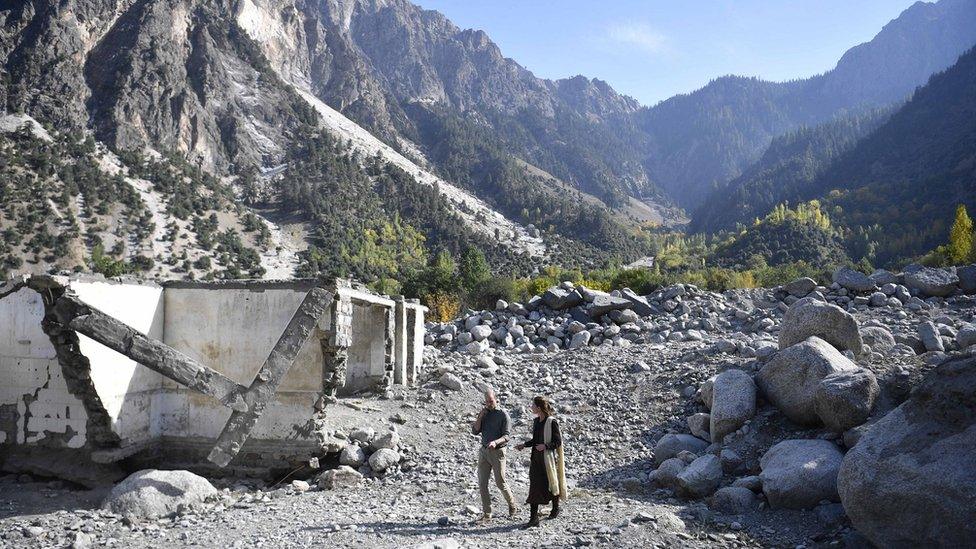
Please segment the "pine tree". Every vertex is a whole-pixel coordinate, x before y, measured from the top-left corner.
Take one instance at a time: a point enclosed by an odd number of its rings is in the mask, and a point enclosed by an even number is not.
[[[949,242],[949,259],[954,264],[961,264],[973,259],[974,244],[973,223],[966,210],[965,206],[961,204],[957,206],[955,221],[950,231]]]

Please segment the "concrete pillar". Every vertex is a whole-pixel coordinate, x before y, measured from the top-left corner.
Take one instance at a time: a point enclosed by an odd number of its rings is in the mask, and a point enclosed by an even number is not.
[[[411,299],[407,301],[408,314],[406,344],[407,348],[406,383],[410,385],[415,385],[419,374],[423,367],[423,356],[425,332],[425,307],[421,305],[417,299]]]
[[[395,297],[394,317],[395,316],[393,337],[395,349],[393,368],[393,380],[394,384],[405,385],[409,383],[407,379],[408,349],[408,333],[407,329],[409,312],[402,296]]]

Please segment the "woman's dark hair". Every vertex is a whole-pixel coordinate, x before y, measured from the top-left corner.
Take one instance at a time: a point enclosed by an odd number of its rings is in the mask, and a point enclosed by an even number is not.
[[[533,400],[533,404],[543,412],[546,417],[551,417],[555,415],[551,402],[547,398],[543,396],[536,396]]]

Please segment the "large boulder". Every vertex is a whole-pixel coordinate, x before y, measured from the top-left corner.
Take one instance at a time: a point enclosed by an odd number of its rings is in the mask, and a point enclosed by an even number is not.
[[[115,486],[103,502],[102,507],[116,514],[138,519],[155,519],[174,515],[180,508],[202,503],[208,497],[217,495],[218,491],[207,479],[184,470],[169,471],[152,469],[146,469],[134,473]]]
[[[839,494],[848,516],[858,531],[879,547],[970,547],[976,539],[976,458],[976,357],[968,356],[946,361],[933,369],[914,390],[908,400],[871,426],[845,457],[839,476]]]
[[[790,307],[783,318],[779,339],[780,350],[805,340],[811,336],[817,336],[841,350],[850,350],[856,354],[860,354],[862,350],[862,341],[857,322],[852,315],[835,305],[822,302],[808,297],[799,300]]]
[[[712,454],[706,454],[696,459],[676,475],[677,492],[684,497],[691,498],[703,498],[713,493],[717,488],[721,480],[723,473],[720,458]]]
[[[795,280],[783,286],[784,291],[793,296],[800,298],[804,297],[818,287],[816,281],[808,277],[804,277]]]
[[[837,477],[844,456],[833,442],[822,440],[785,440],[770,448],[760,460],[762,488],[769,504],[773,508],[806,509],[813,508],[822,500],[838,501]]]
[[[570,289],[557,286],[548,289],[542,296],[542,300],[546,305],[555,310],[560,310],[573,307],[582,303],[583,299],[579,292],[574,289]]]
[[[751,375],[741,370],[732,369],[721,373],[714,380],[712,390],[711,408],[709,433],[713,442],[721,442],[726,435],[737,430],[755,414],[756,404],[756,387]]]
[[[870,415],[879,392],[879,386],[874,374],[865,368],[854,371],[846,371],[830,374],[823,379],[818,386],[815,398],[816,412],[827,428],[836,433],[842,433],[865,422]]]
[[[943,269],[924,267],[913,271],[906,271],[905,276],[905,283],[908,287],[916,290],[922,294],[927,296],[944,297],[952,294],[957,288],[959,283],[959,279],[955,274]]]
[[[656,444],[654,450],[655,465],[659,466],[666,460],[670,458],[675,457],[682,451],[688,451],[698,455],[702,454],[708,446],[707,442],[691,435],[685,434],[666,434]]]
[[[872,291],[877,288],[875,282],[866,275],[848,267],[844,267],[834,272],[833,281],[848,290],[855,292],[865,292]]]
[[[587,310],[590,317],[596,319],[614,310],[626,309],[630,307],[630,301],[622,297],[618,297],[603,293],[599,293],[594,295],[591,303]]]
[[[800,425],[815,425],[821,422],[816,410],[816,394],[822,380],[831,374],[847,371],[857,371],[858,367],[835,348],[818,337],[811,337],[806,340],[780,351],[762,367],[757,377],[758,385],[769,400],[791,420]]]
[[[629,301],[631,304],[630,308],[641,317],[649,316],[655,313],[654,309],[645,298],[637,294],[628,288],[621,289],[621,296]]]

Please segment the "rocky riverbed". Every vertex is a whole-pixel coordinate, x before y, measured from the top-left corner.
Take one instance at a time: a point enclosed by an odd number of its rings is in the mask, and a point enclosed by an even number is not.
[[[57,480],[9,476],[0,478],[0,546],[21,547],[283,547],[315,545],[334,547],[441,547],[590,546],[865,547],[941,536],[943,546],[968,533],[964,511],[952,511],[975,482],[964,462],[974,448],[973,359],[957,358],[972,355],[975,302],[958,284],[943,296],[927,295],[902,273],[867,281],[843,271],[827,288],[805,279],[778,289],[710,293],[688,286],[666,288],[650,296],[610,295],[564,285],[556,293],[569,301],[527,305],[499,304],[495,311],[470,312],[449,325],[432,326],[421,387],[342,401],[331,410],[322,434],[323,448],[346,467],[273,480],[209,479],[214,491],[161,476],[160,482],[181,485],[173,501],[148,496],[164,516],[146,518],[144,509],[111,504],[108,490],[82,491]],[[559,518],[532,530],[518,530],[529,514],[524,507],[516,521],[498,517],[487,524],[474,524],[480,510],[475,472],[477,439],[468,432],[485,388],[491,385],[512,417],[516,436],[528,434],[531,419],[527,407],[534,394],[548,394],[556,404],[565,440],[571,496]],[[951,471],[952,485],[940,484],[932,467],[920,468],[918,478],[906,479],[885,458],[886,448],[908,439],[919,460]],[[519,502],[527,494],[528,455],[511,448],[509,478]],[[924,495],[925,506],[908,517],[897,517],[904,491]],[[892,501],[885,512],[871,512],[868,504],[882,487]],[[885,514],[896,517],[907,531],[886,539]],[[593,316],[594,303],[613,305],[604,295],[649,307],[618,305]],[[959,529],[953,534],[928,520],[936,513]],[[910,424],[923,421],[923,433],[912,432]],[[589,334],[585,344],[572,344],[583,331]],[[457,341],[460,333],[471,334],[471,341]],[[931,411],[933,401],[950,409]]]

